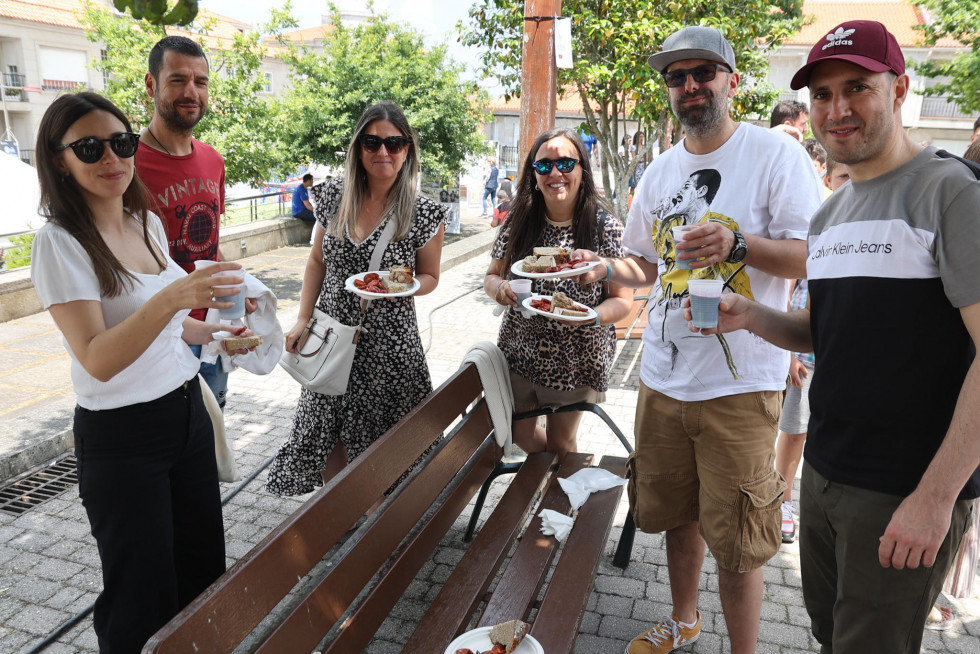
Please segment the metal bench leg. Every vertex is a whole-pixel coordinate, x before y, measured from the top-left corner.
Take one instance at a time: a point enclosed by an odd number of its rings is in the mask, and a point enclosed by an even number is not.
[[[490,474],[481,487],[464,536],[464,542],[469,542],[472,540],[477,523],[491,483],[498,477],[505,474],[515,474],[520,468],[523,462],[503,463],[496,464]]]
[[[615,553],[613,559],[613,565],[621,569],[626,569],[630,561],[631,553],[634,541],[636,526],[631,512],[627,512],[627,517],[622,530],[620,539]]]

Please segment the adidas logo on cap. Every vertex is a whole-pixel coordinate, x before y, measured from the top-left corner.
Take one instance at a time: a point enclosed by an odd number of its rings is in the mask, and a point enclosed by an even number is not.
[[[823,45],[822,50],[832,47],[849,46],[854,44],[853,40],[849,40],[848,38],[855,33],[856,29],[843,29],[843,27],[839,27],[834,31],[826,36],[827,44]]]

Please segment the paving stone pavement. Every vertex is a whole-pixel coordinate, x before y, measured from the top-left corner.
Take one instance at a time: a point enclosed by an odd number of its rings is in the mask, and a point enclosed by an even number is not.
[[[93,602],[101,586],[98,556],[75,488],[17,517],[0,512],[0,653],[27,653],[52,631]],[[670,611],[670,595],[662,536],[637,533],[630,566],[625,571],[611,566],[611,555],[618,541],[627,506],[624,493],[574,650],[576,654],[619,654],[631,638],[649,627],[650,622]],[[456,370],[471,343],[495,339],[500,320],[490,314],[494,305],[480,290],[488,259],[485,253],[444,272],[436,292],[416,300],[419,324],[434,384],[438,384]],[[261,465],[287,437],[300,387],[279,369],[262,378],[238,370],[231,376],[226,418],[228,438],[244,475]],[[809,629],[800,591],[798,544],[784,545],[763,570],[766,583],[758,652],[782,654],[819,651]],[[373,654],[398,653],[428,601],[432,599],[465,547],[461,539],[465,525],[460,519],[403,596],[366,651]],[[228,565],[233,564],[309,497],[279,498],[264,492],[264,472],[224,507]],[[286,329],[294,323],[297,310],[295,296],[308,249],[299,247],[276,250],[245,261],[247,268],[281,293],[280,320]],[[605,410],[631,439],[640,353],[637,341],[620,342]],[[980,653],[980,599],[950,600],[960,616],[951,631],[926,633],[923,652]],[[702,574],[700,604],[704,627],[701,638],[684,651],[711,653],[730,652],[719,598],[717,569],[709,555]],[[579,449],[601,454],[623,455],[623,447],[599,418],[587,414],[580,429]],[[44,651],[61,654],[97,651],[90,616],[62,635]],[[490,501],[498,498],[507,478],[495,482]],[[42,313],[25,323],[42,326],[50,324]],[[225,494],[235,485],[222,484]]]

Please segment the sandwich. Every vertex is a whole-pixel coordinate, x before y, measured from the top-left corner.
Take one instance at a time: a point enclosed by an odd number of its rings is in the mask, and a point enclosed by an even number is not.
[[[413,272],[412,268],[406,266],[396,265],[390,267],[389,279],[392,281],[408,285],[413,285]]]
[[[390,276],[386,277],[383,277],[381,282],[385,289],[390,293],[401,293],[409,290],[409,286],[407,284],[397,281],[392,280]]]
[[[522,272],[543,273],[548,271],[548,269],[556,266],[554,258],[550,256],[538,257],[531,256],[524,259],[522,266]]]
[[[560,291],[556,291],[552,298],[552,306],[551,313],[561,316],[576,317],[583,318],[589,315],[588,310],[584,307],[575,303],[566,295]]]
[[[523,621],[517,620],[513,620],[492,627],[489,637],[492,643],[496,646],[503,646],[505,653],[511,653],[519,645],[526,635],[528,631],[529,625]]]
[[[560,265],[569,262],[570,252],[564,248],[544,247],[536,247],[531,251],[537,258],[548,257],[552,257],[555,262],[553,265]]]
[[[235,336],[224,339],[223,342],[226,351],[230,351],[242,349],[250,349],[262,344],[264,338],[260,335],[255,335],[248,337]]]

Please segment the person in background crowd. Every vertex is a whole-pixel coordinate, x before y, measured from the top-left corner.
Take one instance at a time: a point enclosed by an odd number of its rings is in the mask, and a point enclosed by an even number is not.
[[[501,189],[497,195],[498,203],[494,210],[494,216],[490,227],[497,227],[505,222],[511,206],[511,201],[507,196],[505,192]]]
[[[419,155],[417,136],[400,108],[391,102],[380,102],[364,110],[348,146],[344,176],[312,187],[317,224],[314,228],[314,242],[304,275],[297,321],[284,337],[287,351],[294,352],[315,307],[346,325],[363,323],[346,392],[342,395],[329,396],[302,389],[289,440],[281,447],[269,469],[267,489],[277,495],[298,495],[311,492],[362,453],[432,391],[431,380],[418,329],[414,300],[412,296],[370,301],[362,310],[362,299],[344,289],[348,277],[368,271],[373,252],[389,222],[394,221],[396,231],[381,257],[381,270],[397,265],[411,267],[420,288],[415,295],[429,294],[437,287],[445,224],[449,218],[447,207],[418,195]]]
[[[551,295],[560,290],[573,301],[596,310],[596,321],[588,323],[556,320],[539,316],[525,318],[518,312],[517,297],[508,280],[516,278],[510,267],[532,253],[534,247],[594,249],[613,257],[621,254],[622,225],[605,205],[596,188],[587,151],[575,131],[556,127],[540,135],[529,149],[508,218],[495,241],[484,283],[485,292],[497,303],[515,309],[506,313],[497,342],[507,357],[517,413],[545,406],[557,407],[584,401],[598,403],[604,400],[616,344],[614,323],[627,314],[633,297],[630,290],[616,284],[594,283],[581,286],[573,279],[534,279],[533,293]],[[582,412],[548,414],[545,427],[539,427],[535,418],[514,422],[513,441],[526,452],[556,451],[562,454],[577,450],[577,431]]]
[[[166,36],[154,45],[148,57],[148,71],[145,76],[146,90],[154,105],[154,112],[149,124],[141,132],[136,161],[138,176],[150,191],[151,207],[164,221],[171,256],[184,271],[193,272],[197,260],[220,261],[219,242],[220,215],[224,213],[225,175],[224,160],[215,149],[193,137],[193,129],[208,111],[209,65],[201,46],[187,37]],[[228,376],[219,360],[214,363],[200,363],[200,372],[223,409],[226,402]],[[192,311],[192,317],[203,321],[208,310],[200,306]],[[256,309],[255,299],[246,298],[246,311],[250,313]],[[191,345],[194,355],[200,357],[201,345]]]
[[[973,132],[970,139],[971,143],[975,142],[980,136],[980,118],[977,118],[973,125]]]
[[[315,217],[313,213],[313,207],[309,199],[309,189],[313,184],[313,175],[308,173],[303,176],[301,184],[295,188],[292,198],[292,215],[296,218],[310,222],[315,222]]]
[[[649,533],[665,531],[672,612],[631,641],[627,654],[662,654],[698,639],[702,628],[698,592],[706,546],[717,561],[721,601],[733,654],[755,654],[764,590],[762,567],[780,547],[780,501],[785,484],[774,469],[774,447],[790,355],[746,333],[730,340],[690,335],[682,308],[691,279],[721,279],[730,290],[785,311],[789,280],[805,277],[806,232],[809,218],[820,203],[816,184],[799,184],[800,179],[813,180],[812,166],[803,148],[778,133],[732,120],[728,107],[740,83],[732,46],[716,28],[697,26],[676,31],[649,60],[667,87],[673,111],[687,136],[652,162],[638,185],[624,235],[625,258],[602,258],[607,265],[579,277],[585,283],[607,278],[629,288],[656,286],[644,339],[640,389],[635,426],[636,451],[631,461],[630,504],[638,528]],[[694,225],[677,244],[671,228]],[[596,255],[579,251],[576,256],[591,261]]]
[[[895,37],[879,22],[855,19],[836,26],[811,49],[806,64],[792,77],[791,88],[810,87],[812,129],[832,159],[846,164],[851,178],[822,205],[810,222],[808,267],[809,308],[787,313],[730,293],[722,297],[718,328],[707,333],[731,333],[743,329],[792,351],[813,351],[822,369],[809,391],[811,412],[801,480],[800,554],[803,595],[814,635],[824,652],[919,654],[925,620],[936,600],[980,492],[980,442],[976,427],[980,413],[980,363],[972,347],[980,338],[980,280],[975,271],[980,245],[980,222],[974,219],[980,200],[980,182],[968,166],[911,141],[902,126],[901,109],[911,90],[903,53]]]
[[[513,176],[504,176],[500,183],[500,192],[503,192],[506,199],[510,200],[513,196],[513,186],[512,184],[513,180]],[[498,191],[498,205],[500,194]]]
[[[197,361],[185,343],[206,344],[220,327],[188,317],[192,308],[233,306],[221,298],[238,292],[241,286],[221,287],[214,284],[242,283],[241,276],[214,282],[213,272],[240,270],[239,263],[225,263],[187,274],[168,256],[167,237],[160,219],[150,211],[146,189],[135,174],[133,160],[139,138],[123,113],[111,102],[92,92],[60,95],[47,109],[39,126],[36,150],[42,210],[48,219],[33,241],[31,274],[35,289],[63,336],[71,361],[71,378],[77,401],[73,428],[80,496],[98,547],[104,585],[95,603],[94,626],[101,653],[139,653],[147,639],[221,575],[225,568],[224,535],[212,423],[203,401]]]
[[[802,143],[808,130],[809,111],[806,104],[795,100],[776,103],[770,115],[770,128],[778,131],[782,131],[792,136]]]
[[[490,170],[484,183],[485,189],[482,200],[483,206],[483,216],[489,215],[487,208],[487,198],[490,198],[490,206],[491,214],[495,204],[495,198],[498,186],[498,176],[499,172],[496,163],[496,159],[489,159]]]

